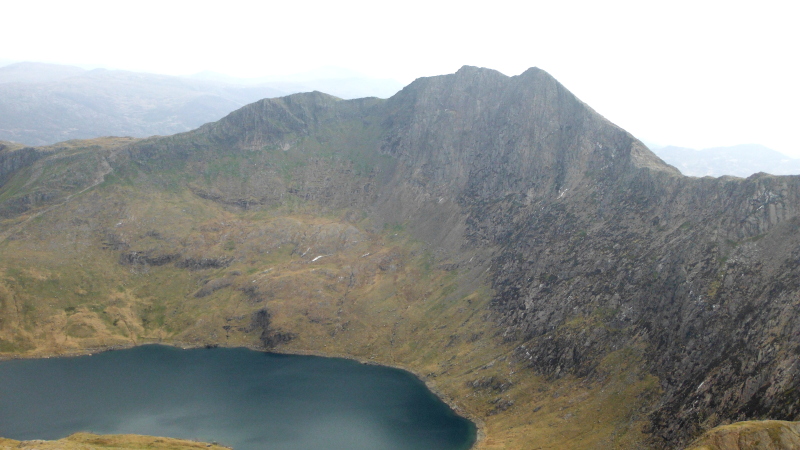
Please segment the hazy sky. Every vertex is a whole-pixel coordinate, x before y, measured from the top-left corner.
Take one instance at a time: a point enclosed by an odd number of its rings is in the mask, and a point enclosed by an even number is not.
[[[466,64],[492,68],[513,76],[534,65],[548,71],[594,109],[645,141],[699,148],[746,143],[759,143],[800,158],[800,141],[797,130],[800,123],[800,28],[792,1],[682,1],[491,1],[479,3],[423,1],[382,2],[370,1],[168,1],[25,1],[4,1],[0,9],[4,18],[0,33],[0,60],[40,61],[181,75],[208,70],[244,77],[296,73],[324,66],[339,66],[382,78],[394,78],[406,84],[417,77],[451,73]]]

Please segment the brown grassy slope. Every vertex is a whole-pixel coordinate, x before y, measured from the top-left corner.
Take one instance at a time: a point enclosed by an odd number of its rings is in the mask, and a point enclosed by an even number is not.
[[[800,448],[800,422],[770,421],[746,421],[717,427],[708,431],[690,445],[686,450],[779,450]]]
[[[199,449],[222,450],[228,448],[223,446],[192,441],[168,438],[133,435],[97,435],[89,433],[77,433],[62,439],[50,441],[37,440],[29,441],[19,441],[0,438],[0,449],[45,450],[49,449],[58,450],[92,450],[96,449],[117,450],[157,449],[170,450],[182,450]]]
[[[490,293],[483,278],[485,255],[474,254],[475,264],[447,264],[434,258],[424,243],[413,240],[400,224],[376,230],[347,210],[318,214],[313,204],[297,203],[259,210],[241,210],[199,197],[187,189],[165,190],[114,181],[92,189],[27,223],[0,246],[0,350],[7,357],[79,353],[92,349],[156,342],[196,345],[263,346],[262,337],[289,336],[291,341],[271,340],[277,351],[345,356],[403,367],[416,372],[461,412],[482,423],[485,436],[477,448],[614,448],[641,438],[642,399],[657,386],[652,378],[636,371],[636,354],[613,355],[596,379],[548,381],[519,366],[493,325],[488,307]],[[272,316],[268,333],[253,324],[254,314],[265,307]],[[192,267],[185,264],[205,260],[222,261],[220,267]]]

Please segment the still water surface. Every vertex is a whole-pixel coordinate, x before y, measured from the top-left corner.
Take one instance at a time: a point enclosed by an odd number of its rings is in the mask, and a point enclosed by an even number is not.
[[[346,449],[357,450],[468,449],[475,440],[475,425],[456,415],[410,373],[386,367],[367,365],[343,359],[271,354],[242,349],[215,348],[183,350],[166,346],[148,345],[125,350],[106,352],[91,356],[0,362],[0,436],[16,439],[59,439],[79,430],[108,434],[131,433],[213,441],[232,446],[237,450],[256,449],[285,450]]]

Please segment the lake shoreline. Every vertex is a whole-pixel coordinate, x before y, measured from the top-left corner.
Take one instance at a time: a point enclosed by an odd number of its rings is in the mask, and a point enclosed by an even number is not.
[[[469,449],[474,450],[479,448],[479,444],[483,443],[486,437],[485,424],[482,419],[473,416],[457,405],[454,400],[440,391],[432,381],[418,373],[414,370],[401,365],[382,363],[345,354],[320,352],[318,351],[298,349],[290,351],[270,350],[253,345],[230,345],[214,343],[199,344],[175,340],[146,340],[140,342],[82,349],[75,349],[61,353],[23,354],[6,355],[0,356],[0,362],[8,360],[36,359],[62,358],[88,356],[104,352],[130,349],[141,346],[154,344],[174,347],[186,350],[204,348],[244,348],[258,352],[285,355],[312,356],[327,358],[337,358],[355,361],[362,364],[379,366],[401,370],[411,374],[423,383],[430,392],[449,407],[454,413],[471,422],[475,425],[476,431],[475,441]]]

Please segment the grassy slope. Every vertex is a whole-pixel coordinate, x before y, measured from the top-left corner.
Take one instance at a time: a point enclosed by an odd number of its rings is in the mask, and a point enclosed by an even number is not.
[[[272,332],[293,334],[295,339],[278,345],[277,351],[346,356],[406,368],[421,376],[459,411],[479,422],[485,435],[477,448],[633,448],[641,443],[646,404],[654,397],[658,382],[637,370],[639,359],[635,349],[609,355],[593,380],[544,379],[518,363],[493,323],[488,304],[492,294],[483,277],[485,267],[454,268],[434,259],[424,243],[414,240],[400,223],[377,230],[361,215],[348,210],[321,210],[311,202],[289,197],[271,207],[245,211],[196,196],[187,184],[212,185],[240,164],[223,158],[213,163],[206,179],[186,180],[179,171],[154,179],[133,170],[108,176],[107,181],[71,198],[60,198],[27,212],[23,226],[15,225],[0,246],[0,356],[11,357],[79,353],[93,349],[156,342],[190,345],[261,346],[260,331],[252,326],[253,313],[265,307],[270,311]],[[119,256],[136,251],[151,257],[180,254],[177,260],[211,258],[233,261],[228,266],[195,270],[168,264],[127,263]],[[278,167],[289,182],[302,165],[289,160]],[[85,151],[85,157],[99,165],[96,155]],[[15,190],[26,184],[12,179]]]
[[[154,449],[173,450],[206,449],[221,450],[228,448],[214,444],[209,444],[185,440],[134,435],[98,435],[87,433],[77,433],[63,439],[48,441],[37,440],[33,441],[19,441],[0,438],[0,449],[37,449],[45,450],[50,449],[57,450],[83,450],[96,449],[119,450]]]
[[[718,427],[708,431],[689,446],[687,450],[775,450],[800,448],[800,422],[794,422],[768,420],[764,421],[746,421]]]

